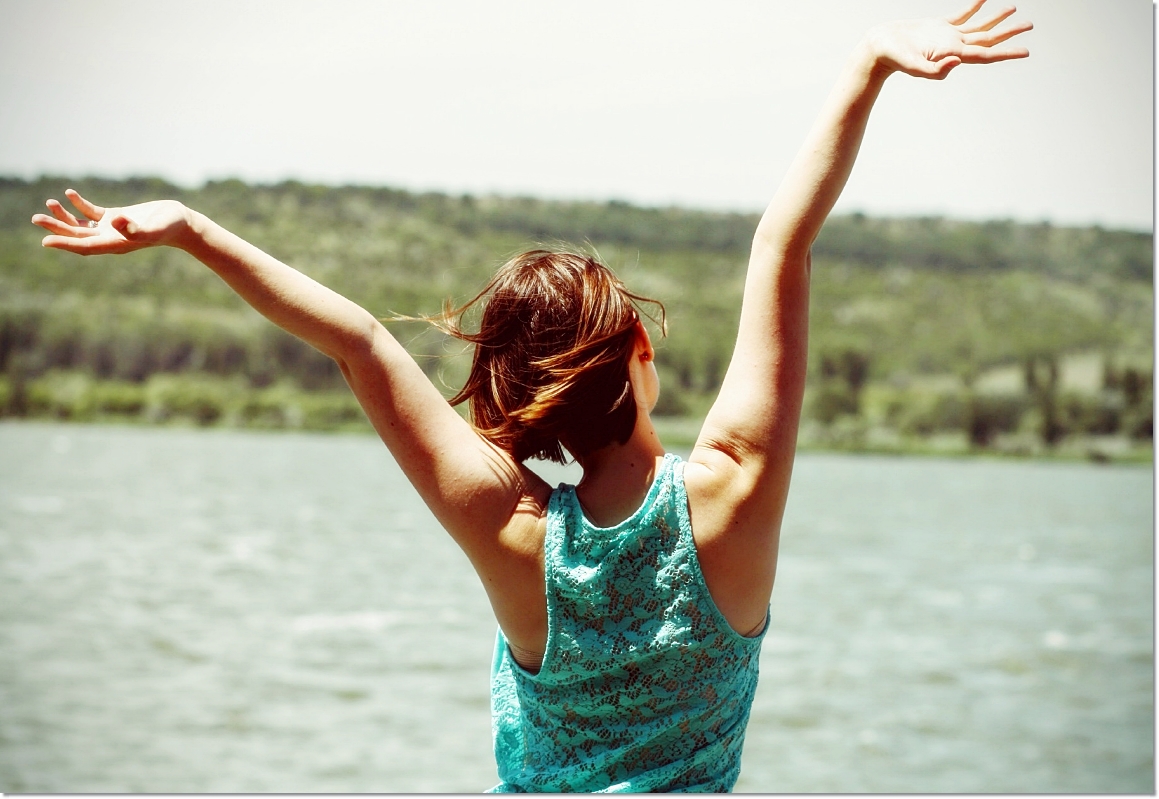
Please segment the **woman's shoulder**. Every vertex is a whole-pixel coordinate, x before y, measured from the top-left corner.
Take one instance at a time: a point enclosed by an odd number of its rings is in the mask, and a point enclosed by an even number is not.
[[[712,598],[733,629],[744,634],[764,621],[775,575],[781,515],[788,481],[780,489],[756,478],[739,463],[723,452],[717,458],[694,452],[683,470],[693,537],[701,570]]]
[[[485,536],[486,540],[481,549],[472,559],[478,571],[486,563],[497,559],[502,563],[513,557],[523,560],[541,560],[544,524],[553,493],[552,487],[541,477],[521,462],[507,478],[512,482],[508,509],[502,513],[503,522],[495,534]]]

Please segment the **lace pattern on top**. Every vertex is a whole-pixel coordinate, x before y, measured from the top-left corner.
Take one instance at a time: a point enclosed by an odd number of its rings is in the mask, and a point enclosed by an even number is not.
[[[545,562],[548,615],[548,642],[540,671],[533,675],[514,662],[501,631],[497,638],[492,677],[493,736],[501,783],[491,791],[729,791],[738,777],[744,734],[757,681],[759,651],[768,622],[755,638],[735,633],[713,603],[696,559],[680,458],[668,455],[639,511],[613,528],[594,527],[583,515],[573,486],[562,485],[552,493],[548,511]]]

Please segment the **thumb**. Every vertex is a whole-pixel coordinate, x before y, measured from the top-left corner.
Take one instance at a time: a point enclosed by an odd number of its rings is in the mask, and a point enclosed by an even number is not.
[[[947,56],[932,64],[933,72],[931,77],[937,80],[942,80],[946,78],[953,69],[962,63],[961,58],[955,55]]]
[[[132,220],[128,217],[122,214],[117,214],[111,222],[112,227],[122,234],[127,239],[133,239],[139,232],[139,226]]]

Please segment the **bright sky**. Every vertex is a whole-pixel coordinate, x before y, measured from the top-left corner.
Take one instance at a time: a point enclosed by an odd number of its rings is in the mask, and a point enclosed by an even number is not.
[[[526,0],[375,2],[368,0],[203,0],[182,3],[147,0],[6,0],[0,7],[0,175],[159,175],[189,185],[219,177],[392,185],[413,189],[599,199],[758,211],[769,200],[849,51],[869,25],[895,18],[950,14],[967,0],[661,0]],[[957,69],[945,83],[891,77],[872,119],[860,160],[838,209],[876,214],[943,214],[967,218],[1007,217],[1151,230],[1153,214],[1153,7],[1150,0],[1023,0],[1019,16],[1034,20],[1037,29],[1021,38],[1033,55],[1026,61]]]

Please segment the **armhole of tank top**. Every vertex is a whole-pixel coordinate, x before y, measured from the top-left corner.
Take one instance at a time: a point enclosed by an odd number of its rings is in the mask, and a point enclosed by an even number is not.
[[[542,660],[538,672],[531,672],[516,660],[509,644],[505,643],[505,647],[513,672],[517,672],[521,677],[532,680],[538,680],[550,662],[554,651],[554,641],[556,632],[554,618],[556,610],[555,596],[552,587],[552,571],[554,567],[554,558],[559,549],[564,532],[562,528],[566,525],[565,502],[565,493],[574,487],[561,483],[553,491],[549,499],[544,544],[544,586],[547,616],[547,633]]]
[[[771,611],[767,609],[764,622],[760,626],[757,632],[751,635],[742,634],[732,627],[718,607],[709,590],[699,562],[699,556],[693,535],[687,494],[684,482],[684,467],[685,463],[682,459],[673,469],[673,485],[675,504],[680,527],[679,534],[681,542],[691,554],[690,558],[698,587],[718,626],[728,635],[747,646],[759,647],[770,625]]]

